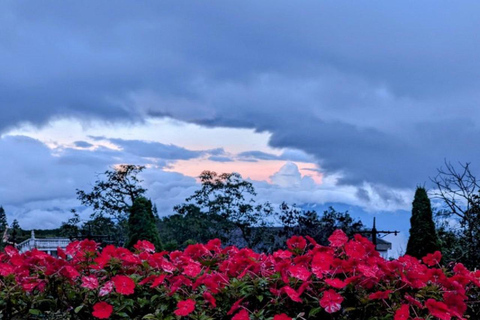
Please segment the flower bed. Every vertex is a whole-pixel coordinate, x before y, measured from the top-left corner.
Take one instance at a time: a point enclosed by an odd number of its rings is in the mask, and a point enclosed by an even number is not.
[[[293,237],[287,241],[288,250],[279,250],[270,255],[256,253],[251,250],[232,247],[222,248],[218,239],[202,244],[191,245],[183,251],[155,253],[153,245],[145,241],[138,241],[135,252],[107,245],[102,251],[94,241],[73,242],[56,258],[36,250],[22,254],[8,246],[0,256],[0,315],[7,319],[46,318],[70,319],[174,319],[187,318],[203,320],[214,319],[246,320],[251,319],[287,320],[292,319],[392,319],[396,320],[419,319],[463,319],[474,312],[472,303],[479,295],[480,271],[472,272],[458,264],[449,271],[440,266],[441,254],[437,252],[424,258],[422,262],[407,255],[391,262],[381,258],[367,239],[358,235],[350,241],[342,231],[337,230],[330,238],[330,247],[320,246],[308,237]]]

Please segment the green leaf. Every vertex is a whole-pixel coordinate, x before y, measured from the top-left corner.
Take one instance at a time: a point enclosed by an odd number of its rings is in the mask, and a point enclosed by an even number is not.
[[[41,311],[37,309],[30,309],[29,312],[30,314],[35,315],[40,315],[41,313]]]
[[[75,313],[79,313],[84,306],[85,305],[79,305],[81,306],[77,306],[74,310]]]

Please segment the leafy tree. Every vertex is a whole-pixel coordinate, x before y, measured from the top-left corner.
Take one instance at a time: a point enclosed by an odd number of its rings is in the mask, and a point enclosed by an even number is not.
[[[442,218],[443,222],[440,235],[451,239],[454,234],[457,241],[442,241],[444,246],[442,250],[452,250],[454,260],[461,263],[470,268],[477,268],[480,264],[480,183],[472,171],[469,163],[461,164],[455,166],[448,162],[445,162],[445,167],[438,169],[438,175],[431,180],[436,184],[436,189],[434,195],[443,202],[444,206],[439,216]]]
[[[201,188],[193,193],[194,194],[186,199],[186,203],[174,207],[175,211],[180,214],[186,214],[193,211],[198,211],[207,215],[217,215],[231,222],[235,228],[228,231],[233,232],[238,231],[248,247],[255,247],[260,240],[258,229],[266,228],[269,224],[267,218],[274,212],[269,204],[256,204],[254,197],[256,194],[253,186],[250,182],[243,180],[241,176],[237,173],[224,173],[219,175],[215,172],[211,171],[203,171],[199,177],[201,184]]]
[[[171,250],[184,249],[190,243],[205,243],[212,239],[217,238],[221,239],[223,244],[230,245],[236,244],[238,240],[234,238],[234,234],[230,231],[235,229],[235,224],[216,214],[205,214],[200,211],[198,207],[192,205],[184,214],[176,214],[161,218],[158,224],[160,238],[166,250]]]
[[[79,215],[74,208],[70,211],[73,215],[73,217],[69,218],[66,222],[62,222],[62,224],[60,228],[59,229],[59,235],[65,237],[67,237],[71,239],[75,239],[79,237],[80,231],[80,219]]]
[[[108,170],[104,172],[105,179],[98,179],[91,192],[87,192],[77,189],[77,196],[83,205],[89,206],[94,209],[93,217],[108,215],[118,218],[123,218],[130,213],[130,209],[136,199],[144,195],[146,191],[141,185],[142,180],[138,179],[138,174],[142,172],[145,168],[144,166],[126,164],[117,166],[112,170]]]
[[[4,231],[7,227],[8,226],[6,214],[4,209],[1,205],[0,207],[0,231]]]
[[[143,196],[146,191],[141,185],[142,180],[137,177],[145,168],[144,166],[132,165],[130,164],[116,165],[113,170],[108,170],[103,174],[104,178],[97,179],[91,192],[87,192],[77,189],[77,197],[83,205],[92,207],[94,211],[91,217],[94,218],[109,216],[115,219],[118,231],[118,244],[122,243],[126,240],[128,232],[127,220],[132,206],[136,199]]]
[[[427,253],[432,253],[440,249],[439,242],[436,232],[430,200],[424,187],[417,187],[414,198],[412,209],[410,236],[408,241],[406,254],[410,255],[417,258],[423,258]]]
[[[23,233],[20,227],[19,223],[17,219],[14,219],[13,223],[12,221],[11,230],[12,230],[10,239],[12,243],[17,243],[21,242],[19,240],[22,238],[23,234]]]
[[[129,238],[126,246],[133,249],[133,245],[137,243],[138,240],[147,240],[154,244],[157,250],[161,250],[162,248],[157,228],[155,222],[155,218],[153,213],[151,201],[143,197],[139,197],[135,199],[132,207],[128,221]]]
[[[338,212],[331,206],[320,215],[315,210],[304,211],[294,205],[291,206],[283,202],[280,207],[280,212],[279,217],[283,227],[282,234],[287,238],[296,235],[307,235],[311,237],[318,243],[322,245],[329,245],[328,238],[336,229],[342,229],[347,235],[352,236],[356,233],[358,233],[364,229],[363,223],[359,220],[352,218],[348,212]]]
[[[3,207],[1,205],[0,208],[0,250],[2,250],[5,246],[6,245],[5,240],[6,240],[8,235],[7,234],[8,225],[5,211]]]

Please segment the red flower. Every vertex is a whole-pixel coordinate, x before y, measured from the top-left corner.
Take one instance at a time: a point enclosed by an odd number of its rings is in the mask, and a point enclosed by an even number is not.
[[[283,290],[290,298],[290,299],[296,302],[300,302],[301,303],[302,301],[300,297],[300,294],[294,289],[289,286],[285,286],[284,288],[283,286]]]
[[[121,294],[125,295],[129,295],[134,293],[135,283],[130,277],[122,275],[118,275],[114,277],[113,276],[112,280],[115,286],[116,291]]]
[[[194,311],[196,302],[194,300],[190,299],[183,301],[179,301],[177,304],[177,310],[174,311],[175,314],[179,316],[186,316],[190,314],[190,313]]]
[[[424,263],[428,265],[429,266],[434,266],[440,263],[442,256],[442,255],[440,251],[436,251],[432,254],[433,253],[428,254],[422,259]]]
[[[4,263],[0,263],[0,275],[4,277],[6,277],[11,274],[14,274],[15,268],[12,266],[8,264]]]
[[[82,278],[82,282],[81,287],[87,288],[92,290],[97,288],[99,284],[97,278],[93,276],[83,276]]]
[[[240,299],[235,302],[227,313],[227,315],[229,315],[233,314],[236,310],[240,308],[240,306],[241,302],[245,299],[243,298]]]
[[[346,285],[347,284],[343,281],[337,278],[333,278],[335,279],[325,279],[325,282],[329,285],[335,288],[340,289],[344,288]]]
[[[330,254],[323,252],[319,252],[314,255],[312,261],[312,270],[315,275],[319,278],[322,278],[324,273],[327,273],[330,269],[330,267],[333,262],[333,256]]]
[[[232,316],[232,320],[250,320],[250,318],[248,312],[244,309],[241,310],[241,311],[237,313],[233,318]]]
[[[333,233],[328,239],[332,247],[338,247],[342,246],[348,241],[348,237],[346,235],[342,230],[338,229],[333,232]]]
[[[79,272],[73,267],[71,266],[67,266],[62,270],[62,274],[69,279],[73,280],[80,276]]]
[[[155,278],[151,286],[151,288],[154,288],[158,286],[163,283],[164,280],[166,276],[165,274],[161,275],[160,275],[156,277]]]
[[[211,293],[208,292],[204,292],[203,294],[203,298],[210,303],[212,307],[216,307],[216,300]]]
[[[292,320],[292,318],[283,313],[284,314],[276,315],[274,316],[273,320]]]
[[[378,291],[369,295],[369,299],[371,300],[380,299],[387,299],[389,298],[389,294],[393,292],[391,290],[387,290],[385,291]]]
[[[444,303],[448,306],[451,311],[456,313],[455,316],[460,317],[466,312],[467,308],[467,306],[464,300],[461,295],[453,293],[454,292],[444,292],[443,297]]]
[[[325,291],[321,300],[320,301],[320,305],[324,308],[326,312],[331,313],[333,313],[341,309],[341,303],[343,302],[344,298],[333,290],[329,289],[330,290]]]
[[[93,306],[93,310],[92,315],[97,318],[102,319],[108,319],[112,313],[113,311],[113,307],[109,304],[105,302],[102,301],[97,303]]]
[[[428,309],[431,315],[432,315],[442,320],[450,320],[452,315],[448,307],[445,303],[437,301],[433,299],[428,299],[425,305]]]
[[[306,240],[302,237],[300,236],[294,236],[287,240],[287,247],[291,250],[295,250],[297,249],[304,250],[307,244]]]
[[[405,304],[403,304],[396,312],[394,318],[394,320],[408,320],[410,316],[409,307],[409,305]]]
[[[201,268],[199,264],[197,263],[188,263],[184,268],[184,274],[191,277],[195,277],[201,272]]]
[[[296,265],[294,266],[290,266],[288,269],[288,270],[292,276],[300,280],[304,281],[308,280],[311,274],[310,270],[309,272],[305,267]]]
[[[155,251],[155,247],[151,242],[144,240],[139,240],[134,246],[134,248],[138,250],[140,252],[147,252],[154,253]]]

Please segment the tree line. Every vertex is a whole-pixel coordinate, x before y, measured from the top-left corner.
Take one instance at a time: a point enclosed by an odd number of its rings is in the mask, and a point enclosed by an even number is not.
[[[146,167],[134,165],[120,165],[105,172],[99,177],[90,191],[77,190],[77,196],[81,204],[93,208],[89,221],[81,221],[79,214],[72,209],[72,217],[63,223],[59,229],[44,231],[39,236],[61,236],[73,239],[91,238],[105,244],[113,244],[131,247],[139,239],[149,240],[160,250],[172,250],[183,249],[189,244],[205,242],[213,238],[220,238],[225,245],[247,246],[258,251],[269,252],[282,247],[286,239],[294,235],[308,235],[319,244],[326,245],[328,236],[336,229],[341,229],[349,235],[363,231],[365,227],[361,221],[354,219],[348,212],[338,212],[333,207],[320,213],[312,210],[304,210],[294,204],[283,203],[276,208],[270,202],[258,203],[253,185],[236,173],[218,174],[212,171],[203,171],[199,177],[201,187],[173,209],[174,214],[160,217],[156,208],[147,197],[139,175]],[[432,179],[436,186],[433,195],[445,206],[433,211],[426,188],[417,187],[412,207],[410,235],[406,253],[419,258],[436,250],[442,250],[444,262],[457,261],[474,268],[480,265],[480,187],[468,164],[460,165],[460,170],[447,162],[444,168],[439,169],[437,176]],[[8,242],[19,242],[29,236],[15,221],[9,229],[4,209],[0,206],[0,232],[3,246]]]

